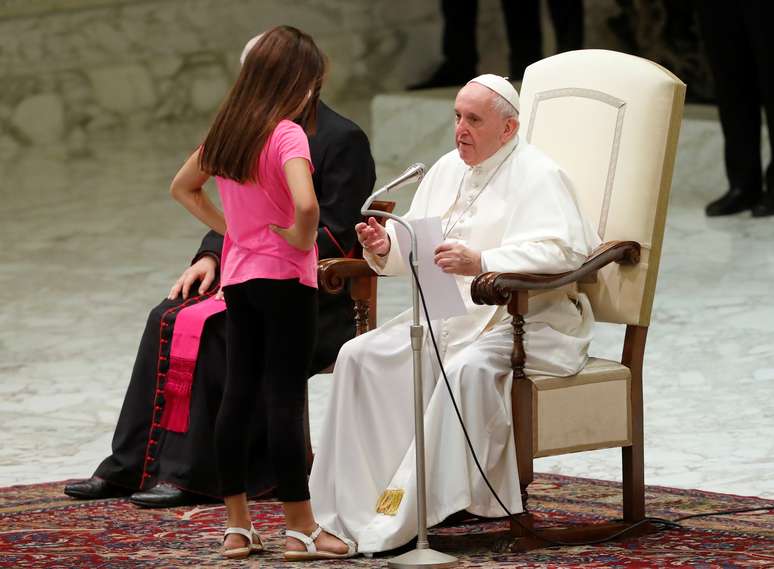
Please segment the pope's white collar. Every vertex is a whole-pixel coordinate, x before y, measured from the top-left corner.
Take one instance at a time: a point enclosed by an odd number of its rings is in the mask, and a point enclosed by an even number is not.
[[[519,136],[517,134],[500,148],[491,156],[475,166],[468,166],[469,170],[476,174],[480,174],[485,173],[497,167],[502,161],[519,143]]]

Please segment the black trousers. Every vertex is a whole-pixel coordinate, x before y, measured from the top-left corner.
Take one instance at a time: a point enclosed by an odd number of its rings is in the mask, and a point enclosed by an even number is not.
[[[747,0],[731,3],[714,0],[702,0],[695,3],[710,68],[714,78],[719,114],[725,142],[725,165],[730,186],[740,188],[752,196],[760,193],[762,188],[761,145],[761,107],[764,107],[770,138],[774,132],[774,4],[769,0]],[[770,163],[765,174],[768,191],[774,191],[774,167]]]
[[[229,496],[245,492],[250,431],[265,423],[269,456],[277,482],[277,497],[282,501],[301,501],[309,499],[306,464],[303,421],[307,378],[315,346],[317,323],[317,291],[294,280],[253,279],[242,283],[223,287],[227,308],[227,376],[223,397],[216,421],[215,440],[218,468],[223,496]]]
[[[520,80],[526,67],[542,58],[542,33],[540,23],[540,0],[501,0],[510,48],[510,71],[512,80]],[[442,49],[445,61],[459,69],[462,74],[473,76],[478,62],[476,31],[478,0],[442,0],[441,6],[444,23]],[[561,52],[582,48],[584,35],[584,13],[583,0],[549,0],[549,11],[556,34],[557,50]]]

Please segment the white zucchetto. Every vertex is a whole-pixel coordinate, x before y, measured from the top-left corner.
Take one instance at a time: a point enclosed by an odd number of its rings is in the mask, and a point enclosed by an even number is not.
[[[478,83],[490,89],[505,99],[509,104],[515,108],[517,112],[520,110],[519,96],[514,86],[504,77],[493,74],[483,74],[472,79],[467,83]]]
[[[249,40],[244,47],[240,56],[240,64],[243,65],[246,58],[249,53],[261,37],[262,37],[263,33],[262,33],[255,36]]]

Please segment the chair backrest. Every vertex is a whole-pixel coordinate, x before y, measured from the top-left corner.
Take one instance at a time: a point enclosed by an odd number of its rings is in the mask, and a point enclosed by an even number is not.
[[[528,67],[522,84],[521,97],[520,134],[555,160],[565,171],[573,182],[585,214],[596,227],[603,241],[632,240],[642,245],[641,262],[635,266],[609,265],[599,272],[596,283],[580,285],[591,300],[597,320],[645,326],[649,324],[663,237],[668,200],[685,95],[685,85],[674,75],[659,65],[638,57],[606,50],[578,50],[549,57]]]

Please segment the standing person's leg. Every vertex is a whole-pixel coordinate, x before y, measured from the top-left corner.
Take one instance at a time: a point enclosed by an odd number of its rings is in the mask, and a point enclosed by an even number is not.
[[[264,359],[264,347],[261,334],[262,324],[252,309],[248,298],[250,282],[223,287],[227,306],[227,378],[215,426],[215,444],[221,492],[227,511],[227,527],[244,529],[250,531],[251,525],[245,492],[246,484],[248,440],[248,430],[255,407],[261,382],[260,373]],[[234,550],[249,545],[245,536],[231,533],[224,541],[225,551]]]
[[[253,289],[251,299],[262,306],[256,307],[265,315],[263,319],[266,355],[262,372],[264,384],[261,412],[265,413],[268,425],[268,447],[277,482],[277,497],[284,502],[304,501],[309,499],[307,480],[303,417],[307,379],[315,344],[317,331],[317,291],[294,280],[265,281]]]
[[[759,101],[765,112],[769,141],[770,150],[774,151],[774,30],[774,5],[769,1],[754,0],[745,3],[745,24],[752,47],[752,52],[757,72]],[[766,192],[752,210],[753,216],[758,217],[774,215],[774,158],[767,166],[765,173]],[[770,155],[774,157],[774,152]]]
[[[441,11],[443,19],[442,40],[442,49],[443,61],[429,79],[407,87],[412,90],[461,85],[465,83],[475,75],[478,57],[476,34],[478,4],[477,0],[441,0]]]
[[[696,11],[695,4],[697,0],[663,0],[664,20],[663,36],[666,43],[673,51],[686,53],[694,50],[698,40],[696,33]]]
[[[478,61],[477,38],[476,32],[478,4],[477,0],[442,0],[441,6],[444,23],[442,43],[442,50],[444,58],[444,62],[451,66],[460,76],[469,76],[468,79],[473,77]]]
[[[264,383],[264,400],[261,408],[267,415],[269,455],[274,466],[277,483],[277,496],[283,503],[288,530],[309,536],[317,529],[310,503],[307,477],[303,418],[306,384],[315,344],[317,331],[317,291],[294,280],[268,281],[257,283],[250,298],[264,314],[265,362],[263,377]],[[347,553],[348,548],[345,543],[323,531],[313,539],[317,550],[339,554]],[[287,551],[307,551],[305,545],[290,535],[287,541]]]
[[[582,49],[584,41],[584,7],[583,0],[548,0],[548,5],[551,18],[555,32],[557,51],[559,53],[567,51]]]
[[[540,0],[502,0],[502,7],[504,14],[510,49],[510,79],[514,81],[521,80],[526,67],[542,58],[542,34],[540,18]]]
[[[758,78],[749,37],[744,25],[743,11],[747,8],[747,3],[739,3],[730,10],[726,3],[709,0],[697,1],[697,13],[710,69],[713,75],[720,119],[725,141],[725,164],[730,189],[725,195],[709,204],[706,209],[707,216],[728,215],[749,209],[757,202],[761,192],[760,132],[761,128]]]
[[[636,54],[640,53],[640,48],[637,36],[635,23],[638,16],[638,11],[633,0],[616,0],[619,9],[619,13],[607,19],[607,25],[617,38],[621,44],[621,50],[627,53]]]

